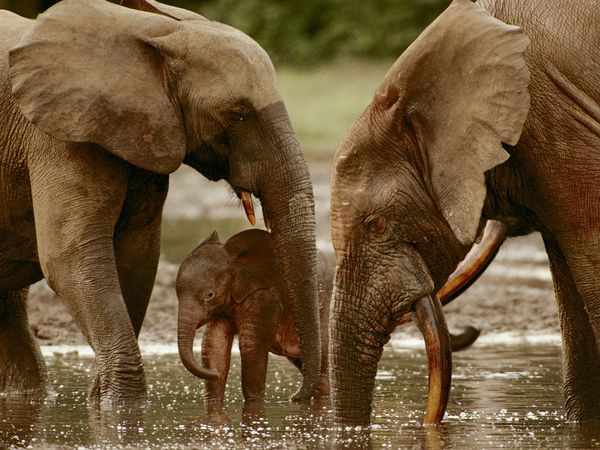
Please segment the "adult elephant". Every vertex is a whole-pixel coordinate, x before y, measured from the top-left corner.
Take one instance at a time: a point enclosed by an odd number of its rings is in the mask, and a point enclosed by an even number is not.
[[[124,7],[100,0],[64,0],[33,21],[0,11],[0,360],[0,392],[40,390],[47,378],[39,349],[28,328],[25,305],[27,286],[44,277],[65,303],[96,354],[90,399],[107,402],[144,398],[146,385],[137,339],[155,278],[159,252],[161,212],[168,187],[168,175],[184,162],[212,180],[227,179],[253,219],[251,193],[258,197],[271,225],[275,246],[285,277],[285,293],[293,300],[293,311],[305,363],[303,384],[294,398],[307,400],[313,393],[320,377],[320,346],[316,280],[316,256],[313,195],[308,170],[277,87],[272,63],[262,48],[242,32],[188,11],[146,0],[124,0]]]
[[[414,310],[421,323],[430,356],[429,402],[425,422],[439,422],[444,414],[449,387],[451,363],[445,321],[435,293],[475,241],[487,219],[503,221],[509,235],[522,235],[538,229],[543,236],[551,266],[559,308],[563,344],[565,409],[569,420],[600,419],[600,298],[597,293],[600,277],[600,13],[597,1],[521,0],[456,0],[422,34],[392,66],[371,103],[354,124],[336,154],[332,185],[332,224],[337,263],[331,316],[330,351],[331,390],[337,417],[351,423],[368,423],[377,364],[396,318]]]

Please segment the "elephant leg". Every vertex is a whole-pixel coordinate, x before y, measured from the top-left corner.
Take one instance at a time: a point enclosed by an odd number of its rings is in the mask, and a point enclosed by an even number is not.
[[[242,368],[241,373],[243,394],[246,401],[264,400],[268,355],[269,351],[274,340],[281,314],[278,290],[272,288],[260,290],[251,295],[240,305],[234,310],[239,336],[239,340]]]
[[[20,290],[0,293],[0,393],[44,393],[47,381],[47,373],[40,349],[34,336],[29,326],[26,309],[26,303],[28,287]]]
[[[130,177],[126,201],[123,210],[127,212],[127,216],[119,219],[116,229],[114,246],[120,285],[127,309],[136,337],[138,337],[146,312],[153,288],[160,256],[161,213],[168,187],[168,177],[143,173]],[[140,185],[145,186],[141,193]]]
[[[568,420],[577,421],[600,418],[600,357],[593,328],[586,310],[583,297],[579,292],[564,255],[555,241],[551,237],[543,236],[550,262],[555,292],[557,298],[562,337],[563,351],[563,389]]]
[[[31,156],[29,167],[40,265],[48,282],[64,303],[95,353],[94,378],[89,396],[94,403],[106,402],[137,401],[146,398],[146,385],[141,356],[136,337],[121,291],[115,257],[113,235],[124,204],[131,167],[96,146],[77,146],[76,145],[52,146]]]
[[[202,341],[202,355],[203,367],[216,371],[219,375],[216,380],[205,380],[205,397],[209,404],[213,406],[218,405],[223,403],[226,383],[230,366],[232,345],[235,332],[235,325],[228,319],[223,318],[210,321],[207,325]]]

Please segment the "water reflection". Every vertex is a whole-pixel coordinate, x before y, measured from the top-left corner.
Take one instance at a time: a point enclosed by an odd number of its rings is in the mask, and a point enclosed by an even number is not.
[[[280,448],[285,447],[332,448],[428,448],[432,449],[498,447],[600,447],[600,424],[573,425],[565,422],[560,391],[560,354],[558,346],[535,346],[531,347],[477,347],[467,352],[455,355],[455,374],[450,402],[445,422],[439,427],[422,427],[420,423],[426,398],[426,362],[423,352],[384,352],[374,395],[373,424],[368,428],[336,427],[333,423],[328,399],[321,399],[310,404],[295,404],[288,401],[299,381],[298,375],[284,359],[274,358],[270,361],[266,402],[243,403],[240,386],[238,359],[232,366],[225,403],[221,405],[204,405],[202,384],[182,368],[176,355],[145,357],[149,385],[149,401],[145,408],[100,411],[88,406],[85,395],[92,360],[75,357],[51,358],[48,365],[52,385],[50,395],[42,400],[23,397],[0,397],[0,446],[44,448],[55,446],[98,448],[138,447],[219,448]]]
[[[12,446],[19,447],[26,447],[32,443],[36,434],[38,425],[41,420],[41,414],[45,399],[29,395],[20,396],[14,395],[10,396],[0,397],[0,448]]]

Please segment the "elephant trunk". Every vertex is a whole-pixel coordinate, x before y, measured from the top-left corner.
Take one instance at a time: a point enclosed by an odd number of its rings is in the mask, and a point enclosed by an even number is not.
[[[285,298],[291,302],[292,312],[299,340],[302,362],[303,384],[293,396],[294,400],[307,400],[314,394],[320,378],[321,346],[317,289],[314,200],[310,176],[299,145],[293,133],[286,133],[278,146],[285,151],[276,152],[280,159],[269,164],[270,171],[265,177],[259,193],[265,215],[269,220],[275,248],[284,282]]]
[[[352,271],[338,265],[332,303],[332,319],[330,323],[330,364],[331,392],[336,420],[353,425],[367,425],[370,419],[372,395],[378,365],[383,348],[395,326],[395,314],[391,305],[386,301],[394,296],[382,289],[361,289],[358,294],[350,294],[351,289],[346,290],[346,285],[352,286],[354,282],[362,284],[357,280],[352,280]],[[451,377],[451,353],[450,340],[443,312],[438,298],[432,295],[428,295],[417,300],[413,306],[416,319],[425,341],[428,356],[429,376],[427,411],[424,420],[424,424],[435,424],[440,422],[444,415],[448,400]],[[373,292],[378,292],[383,298],[375,298]]]
[[[190,372],[200,378],[208,380],[214,380],[218,378],[217,372],[204,368],[195,358],[193,352],[193,345],[197,329],[205,325],[209,319],[207,315],[202,313],[194,301],[189,301],[185,302],[181,302],[179,306],[178,317],[178,332],[177,334],[179,355],[184,367]]]
[[[378,333],[375,324],[384,323],[380,313],[375,309],[369,315],[363,310],[366,305],[374,304],[370,298],[359,298],[335,287],[332,299],[331,309],[329,354],[330,392],[336,421],[344,424],[365,426],[369,424],[371,412],[371,403],[378,363],[380,359],[385,342],[389,339],[389,333]],[[349,305],[357,305],[349,309]]]

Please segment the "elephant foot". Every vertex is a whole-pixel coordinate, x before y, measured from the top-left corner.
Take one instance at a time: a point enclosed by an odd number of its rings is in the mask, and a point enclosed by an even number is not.
[[[11,394],[23,394],[28,396],[41,397],[45,396],[47,391],[47,373],[43,362],[39,363],[29,358],[23,358],[21,353],[20,360],[8,361],[4,361],[0,362],[0,393]]]
[[[0,393],[19,394],[45,395],[48,381],[46,368],[39,348],[31,335],[31,339],[24,340],[20,340],[7,345],[6,339],[0,339],[1,344],[0,351]],[[17,353],[13,349],[18,349]],[[0,332],[0,335],[5,334]]]
[[[30,394],[46,394],[47,372],[40,349],[28,323],[25,307],[26,289],[20,291],[5,293],[0,293],[0,393]]]
[[[91,403],[97,406],[102,410],[111,410],[115,407],[120,407],[135,408],[145,405],[147,397],[147,388],[145,376],[140,355],[127,361],[123,358],[119,358],[119,363],[113,366],[100,364],[103,359],[97,356],[94,363],[93,376],[92,382],[88,394],[88,398]]]

